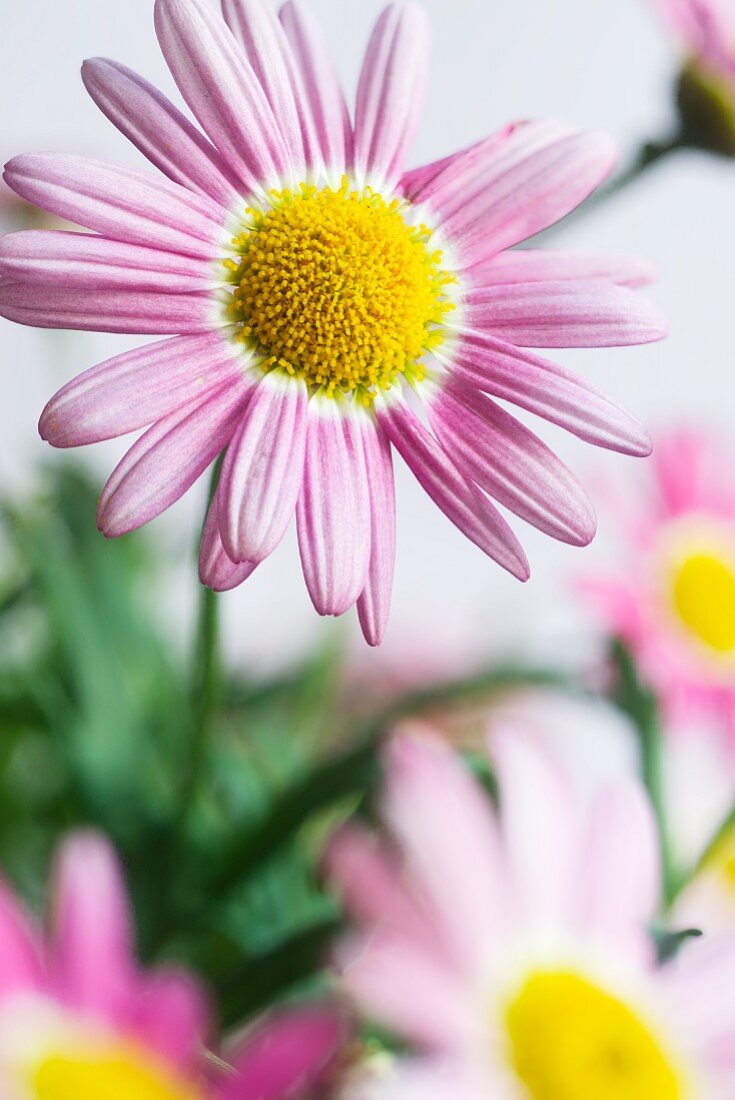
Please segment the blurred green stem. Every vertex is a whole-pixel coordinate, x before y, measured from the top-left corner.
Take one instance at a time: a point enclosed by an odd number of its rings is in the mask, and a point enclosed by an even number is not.
[[[616,681],[612,696],[613,701],[631,721],[637,734],[641,775],[649,795],[656,820],[660,849],[662,888],[664,907],[669,907],[679,888],[680,879],[675,862],[666,812],[662,760],[663,743],[656,697],[641,681],[631,653],[622,641],[616,639],[611,646],[611,658],[616,674]]]
[[[697,859],[691,867],[679,877],[672,895],[671,901],[675,900],[678,896],[704,869],[725,839],[735,828],[735,805],[733,805],[717,826]]]

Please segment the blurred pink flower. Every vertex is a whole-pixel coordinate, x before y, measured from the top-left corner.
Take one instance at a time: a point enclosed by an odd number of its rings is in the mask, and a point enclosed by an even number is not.
[[[223,0],[224,21],[202,0],[155,0],[155,27],[170,71],[206,138],[157,89],[118,63],[96,58],[84,64],[84,83],[98,106],[169,180],[88,159],[47,154],[16,157],[6,168],[6,180],[23,197],[94,230],[96,235],[25,234],[6,237],[0,252],[0,310],[5,317],[31,325],[175,336],[116,357],[69,382],[48,404],[39,422],[42,436],[58,447],[78,446],[151,426],[119,464],[101,495],[97,522],[106,536],[120,535],[149,521],[180,498],[219,453],[227,453],[204,533],[200,563],[201,580],[220,591],[239,585],[278,544],[295,512],[306,587],[319,614],[340,615],[356,603],[366,640],[379,643],[389,611],[395,557],[393,447],[448,518],[493,559],[522,580],[530,569],[516,536],[485,493],[554,538],[585,545],[595,534],[594,512],[577,480],[541,441],[493,400],[503,398],[601,446],[641,456],[650,446],[642,425],[588,384],[526,349],[631,345],[661,338],[665,329],[658,311],[632,289],[649,280],[649,267],[635,260],[510,248],[569,213],[607,176],[615,156],[610,138],[553,120],[517,124],[451,157],[406,173],[404,159],[419,120],[427,71],[428,27],[416,3],[392,3],[378,19],[363,64],[352,125],[318,26],[301,0],[288,0],[277,19],[262,0]],[[411,388],[426,402],[433,435],[405,399]]]
[[[681,41],[690,59],[730,80],[735,81],[735,4],[730,0],[654,0]],[[735,94],[735,82],[732,89]]]
[[[410,1059],[373,1095],[400,1100],[464,1100],[604,1097],[608,1100],[723,1100],[735,1091],[735,938],[686,945],[674,961],[659,969],[648,929],[660,902],[657,837],[649,805],[638,783],[622,779],[598,796],[588,811],[546,758],[515,734],[498,740],[494,758],[500,793],[500,813],[459,760],[439,739],[403,735],[389,749],[383,810],[391,835],[379,839],[353,824],[337,835],[327,855],[327,869],[359,926],[340,958],[345,984],[363,1010],[419,1046],[424,1056]]]
[[[342,1036],[342,1021],[337,1011],[323,1006],[278,1013],[250,1033],[228,1057],[229,1068],[217,1081],[204,1053],[209,1029],[209,1009],[199,987],[186,975],[171,968],[144,973],[136,965],[132,951],[132,932],[124,885],[115,856],[104,839],[94,834],[77,834],[62,846],[54,878],[50,932],[43,937],[7,887],[0,883],[0,1094],[4,1100],[84,1100],[91,1097],[143,1100],[277,1100],[317,1082],[337,1052]]]
[[[644,674],[663,699],[669,721],[682,723],[698,715],[715,716],[735,736],[735,487],[732,476],[733,454],[722,444],[691,428],[680,428],[661,437],[650,465],[650,492],[621,506],[621,522],[628,544],[609,573],[586,578],[582,587],[602,614],[610,632],[620,635],[632,648]]]

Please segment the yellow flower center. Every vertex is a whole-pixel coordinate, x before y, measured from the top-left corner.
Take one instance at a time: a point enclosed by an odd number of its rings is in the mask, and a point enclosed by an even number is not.
[[[673,578],[673,600],[676,613],[683,624],[705,645],[719,654],[727,654],[735,650],[735,569],[720,557],[705,552],[694,554],[684,559],[676,568]]]
[[[48,1054],[36,1068],[33,1075],[31,1093],[35,1100],[199,1100],[200,1093],[183,1081],[178,1079],[168,1070],[141,1057],[137,1052],[115,1048],[93,1056],[80,1057],[59,1053]]]
[[[624,1003],[573,972],[536,972],[529,977],[508,1009],[507,1021],[513,1067],[534,1100],[681,1100],[683,1091],[677,1074],[648,1028]]]
[[[224,261],[235,289],[228,310],[229,319],[241,324],[241,338],[257,349],[264,370],[281,368],[330,394],[356,392],[364,401],[402,375],[414,380],[423,377],[422,356],[442,341],[441,322],[453,307],[446,292],[454,278],[441,269],[442,253],[431,245],[432,231],[424,225],[410,225],[404,218],[405,203],[396,198],[389,202],[370,189],[351,190],[346,178],[340,187],[320,189],[303,183],[299,189],[272,192],[269,209],[249,209],[247,226],[233,244],[237,258]]]

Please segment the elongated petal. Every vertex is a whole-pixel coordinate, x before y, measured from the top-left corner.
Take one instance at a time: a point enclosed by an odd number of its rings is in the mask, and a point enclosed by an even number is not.
[[[370,506],[367,490],[360,428],[353,414],[342,411],[335,399],[316,397],[309,403],[309,422],[305,454],[303,483],[297,506],[297,528],[300,554],[307,590],[319,614],[340,615],[355,603],[365,585],[370,557]]]
[[[596,527],[595,514],[582,487],[562,462],[527,428],[476,389],[451,381],[448,385],[438,391],[429,405],[430,422],[446,451],[464,474],[506,507],[550,536],[575,545],[586,545],[594,536]]]
[[[210,1010],[202,991],[188,975],[168,968],[155,973],[141,982],[134,1003],[132,1027],[147,1049],[152,1051],[182,1073],[196,1075],[201,1069],[201,1050],[208,1037]]]
[[[657,272],[653,265],[636,257],[599,254],[588,254],[546,249],[529,249],[506,251],[470,269],[467,274],[477,286],[505,285],[518,283],[597,280],[635,288],[649,283],[655,279]]]
[[[211,296],[201,292],[174,294],[126,289],[96,291],[24,281],[0,285],[0,314],[16,322],[37,327],[71,329],[143,335],[158,335],[207,332],[216,326],[217,321]]]
[[[180,498],[228,443],[245,406],[249,392],[244,382],[229,382],[209,396],[196,399],[158,422],[137,441],[114,470],[101,495],[97,515],[98,527],[108,537],[114,537],[128,532],[151,520]]]
[[[262,0],[221,0],[225,20],[241,46],[265,94],[288,151],[291,162],[295,167],[304,165],[306,160],[302,131],[302,124],[296,102],[296,81],[295,62],[283,30],[273,9]]]
[[[651,452],[650,437],[641,423],[591,385],[547,360],[476,330],[471,336],[464,336],[458,346],[453,368],[460,377],[493,396],[507,400],[564,428],[590,443],[627,454],[645,456]]]
[[[600,942],[615,942],[627,948],[638,944],[645,952],[648,938],[641,934],[655,916],[660,898],[659,848],[652,809],[639,784],[621,780],[598,797],[585,832],[587,845],[581,853],[578,875],[579,919],[585,934],[596,936]]]
[[[172,182],[150,175],[85,157],[43,153],[22,155],[11,160],[6,167],[4,177],[9,186],[24,199],[62,218],[117,239],[207,259],[213,257],[213,246],[222,239],[222,210],[219,205]]]
[[[236,587],[250,576],[256,567],[254,563],[247,562],[235,563],[228,557],[223,545],[220,533],[220,524],[218,510],[218,497],[216,493],[207,514],[202,536],[199,560],[199,578],[201,583],[217,591],[227,591]]]
[[[73,447],[116,437],[146,426],[231,380],[237,380],[246,368],[240,351],[217,332],[202,335],[177,337],[143,346],[114,357],[86,371],[65,385],[50,399],[40,418],[39,430],[42,437],[55,447]]]
[[[59,231],[27,230],[7,234],[0,239],[0,272],[11,281],[27,281],[90,291],[114,289],[176,293],[209,289],[216,283],[216,270],[213,262],[175,253],[118,241],[95,235]]]
[[[402,399],[381,394],[376,401],[376,412],[380,424],[419,482],[445,514],[465,535],[489,556],[518,578],[524,580],[528,578],[529,568],[525,554],[509,526],[475,484],[465,478],[438,442],[423,426]]]
[[[15,993],[32,992],[42,987],[45,977],[42,967],[39,939],[29,917],[6,884],[0,879],[0,999]]]
[[[402,170],[406,153],[417,127],[423,105],[429,49],[429,33],[427,20],[422,8],[410,0],[406,3],[391,3],[379,17],[369,42],[358,86],[355,115],[355,169],[361,179],[373,178],[390,183],[397,179]]]
[[[363,444],[366,480],[370,502],[371,547],[369,568],[365,587],[357,602],[359,621],[366,640],[372,646],[380,645],[386,628],[389,616],[395,565],[395,527],[396,523],[395,490],[391,446],[385,434],[378,424],[366,418],[367,423],[363,432]]]
[[[127,1008],[133,977],[131,920],[121,871],[114,853],[104,837],[91,833],[81,833],[74,836],[63,845],[57,860],[53,890],[52,971],[57,996],[76,1011],[94,1014],[110,1022],[116,1022]]]
[[[211,144],[182,113],[157,89],[142,77],[120,63],[103,58],[94,58],[85,61],[82,67],[82,76],[86,89],[98,107],[123,134],[161,171],[173,181],[217,201],[228,211],[240,197],[234,176]]]
[[[402,845],[408,873],[437,916],[445,936],[445,944],[455,961],[476,978],[492,952],[508,916],[510,900],[498,824],[487,796],[449,747],[433,736],[405,734],[392,741],[387,754],[387,786],[384,806],[387,822]]]
[[[352,163],[352,131],[348,111],[322,31],[309,6],[302,0],[289,0],[280,10],[280,19],[298,64],[303,92],[313,123],[319,156],[326,170],[341,174]],[[310,156],[310,163],[314,164],[315,156],[305,136],[305,144]]]
[[[428,195],[430,185],[441,176],[444,170],[484,142],[485,141],[475,143],[447,156],[405,172],[401,177],[399,188],[408,199],[419,201],[419,196]],[[510,133],[514,126],[509,126],[499,135],[495,135],[494,139],[497,143],[502,140],[506,132]]]
[[[503,340],[526,347],[601,347],[635,345],[661,339],[666,333],[666,326],[660,313],[651,302],[631,289],[595,281],[583,282],[564,280],[478,287],[467,294],[465,318],[469,328],[482,329]]]
[[[163,54],[183,97],[218,150],[241,181],[251,190],[273,186],[288,172],[290,165],[287,150],[281,138],[277,122],[254,72],[228,27],[205,0],[155,0],[155,26]]]
[[[610,170],[615,158],[614,144],[605,134],[579,132],[556,119],[520,124],[473,147],[463,156],[454,160],[415,196],[415,201],[427,203],[442,221],[442,229],[461,253],[460,263],[471,266],[535,234],[565,215],[589,195]]]
[[[295,508],[302,477],[306,431],[307,390],[302,380],[271,372],[259,382],[244,418],[227,451],[223,465],[218,491],[220,532],[226,552],[232,561],[258,563],[269,555],[281,541]]]
[[[251,1031],[230,1057],[236,1074],[218,1095],[219,1100],[282,1100],[289,1096],[320,1094],[325,1076],[347,1038],[347,1029],[343,1013],[337,1007],[325,1004],[281,1009],[274,1013]]]

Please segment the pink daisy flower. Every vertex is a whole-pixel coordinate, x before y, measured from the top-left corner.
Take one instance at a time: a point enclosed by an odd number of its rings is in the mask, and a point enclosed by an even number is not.
[[[589,385],[526,348],[628,345],[659,339],[665,330],[658,312],[632,289],[649,278],[648,268],[633,260],[509,249],[570,212],[607,175],[615,156],[610,139],[554,120],[514,125],[454,156],[406,173],[404,159],[419,118],[427,67],[428,30],[422,10],[413,3],[391,4],[378,19],[367,50],[351,121],[318,28],[301,0],[285,3],[278,20],[262,0],[223,0],[224,21],[202,0],[155,0],[155,23],[160,45],[178,87],[205,134],[144,79],[115,62],[97,59],[84,63],[83,78],[96,104],[168,179],[84,158],[43,154],[17,157],[6,167],[6,180],[24,198],[95,231],[96,236],[34,233],[7,237],[0,251],[0,312],[25,324],[174,336],[97,365],[60,389],[41,414],[40,434],[57,447],[78,446],[150,426],[118,465],[101,495],[97,522],[106,536],[121,535],[154,518],[181,496],[221,452],[226,454],[201,544],[200,579],[219,591],[239,585],[278,544],[295,511],[305,585],[319,614],[340,615],[356,603],[366,640],[377,645],[387,621],[394,566],[394,447],[448,518],[487,554],[520,579],[528,578],[528,563],[516,536],[486,494],[553,537],[578,545],[589,542],[596,526],[592,509],[579,483],[539,439],[495,402],[503,398],[596,444],[639,456],[650,449],[641,425]],[[425,406],[433,433],[406,400],[412,389]]]
[[[735,4],[730,0],[654,0],[680,39],[691,60],[730,81],[735,83]]]
[[[80,834],[67,841],[60,852],[54,879],[51,929],[43,937],[8,888],[0,883],[0,1093],[4,1100],[216,1100],[276,1100],[294,1095],[297,1088],[318,1085],[343,1040],[340,1014],[328,1007],[298,1008],[278,1013],[251,1031],[228,1057],[229,1071],[215,1073],[219,1061],[206,1062],[204,1043],[208,1036],[208,1007],[198,986],[187,976],[171,970],[141,973],[132,955],[130,918],[118,863],[104,839],[93,834]]]
[[[735,735],[735,491],[731,480],[732,455],[719,443],[685,427],[660,438],[650,468],[652,475],[649,496],[625,507],[622,518],[629,551],[618,558],[615,570],[585,580],[583,587],[605,618],[607,628],[630,644],[644,674],[662,698],[671,721],[678,724],[698,716],[714,717]]]
[[[355,940],[344,949],[344,982],[363,1009],[416,1044],[423,1056],[409,1059],[373,1095],[400,1100],[588,1100],[728,1100],[735,1088],[735,938],[684,946],[675,961],[659,968],[647,927],[656,911],[660,891],[656,833],[649,807],[638,784],[624,780],[607,789],[584,812],[573,789],[538,752],[516,736],[506,738],[495,754],[501,797],[500,812],[445,744],[429,738],[401,737],[390,747],[383,807],[391,841],[371,836],[358,826],[348,826],[333,842],[326,864],[359,924]]]

